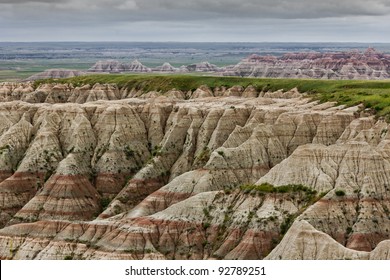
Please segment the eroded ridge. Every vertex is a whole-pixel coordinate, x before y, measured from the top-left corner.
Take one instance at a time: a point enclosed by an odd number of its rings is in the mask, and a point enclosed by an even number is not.
[[[52,85],[41,85],[48,88],[46,97],[36,100],[39,90],[26,90],[15,95],[15,88],[25,89],[27,84],[13,84],[12,95],[6,92],[3,85],[2,96],[14,100],[0,103],[0,181],[0,245],[0,259],[259,259],[263,258],[276,259],[390,259],[389,167],[388,124],[364,113],[359,106],[346,108],[329,103],[319,104],[303,97],[298,91],[261,93],[252,87],[234,87],[219,91],[203,86],[189,93],[173,90],[162,96],[152,93],[126,95],[112,85],[94,85],[81,94],[80,88],[56,91]],[[99,97],[91,98],[91,88],[100,88]],[[35,102],[24,100],[33,93]]]

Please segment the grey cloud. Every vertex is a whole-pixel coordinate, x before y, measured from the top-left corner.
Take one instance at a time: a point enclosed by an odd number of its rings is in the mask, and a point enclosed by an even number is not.
[[[388,0],[299,0],[222,0],[110,0],[85,0],[81,1],[71,0],[54,1],[42,0],[1,0],[0,3],[14,4],[23,10],[23,8],[28,9],[28,4],[45,5],[45,8],[54,12],[70,10],[79,10],[79,14],[94,14],[97,18],[103,14],[107,16],[107,19],[116,18],[123,20],[131,21],[176,19],[181,20],[194,20],[207,18],[211,17],[216,18],[277,18],[294,19],[359,16],[365,15],[367,16],[384,15],[390,13],[390,4]]]
[[[151,22],[144,22],[113,24],[109,24],[104,28],[100,26],[65,26],[59,27],[48,26],[28,29],[24,28],[16,29],[2,28],[0,23],[0,31],[2,35],[2,40],[19,41],[110,41],[185,41],[189,42],[202,41],[247,41],[262,42],[266,41],[289,42],[322,42],[326,41],[351,42],[389,42],[387,35],[390,25],[390,17],[381,17],[378,22],[359,18],[350,22],[346,22],[342,19],[328,19],[318,20],[314,19],[298,20],[288,20],[268,19],[259,21],[255,20],[247,20],[234,22],[223,20],[210,24],[210,22],[188,22],[178,24],[174,22],[162,22],[158,24]]]
[[[331,40],[331,38],[353,38],[357,41],[375,38],[379,41],[388,40],[385,34],[390,27],[390,0],[384,0],[192,0],[56,0],[0,0],[0,22],[1,40],[8,38],[44,38],[41,40],[52,40],[88,38],[118,40],[146,40],[150,39],[199,41],[210,40],[234,41],[238,40],[259,41],[276,39],[281,41],[297,37],[306,40]]]
[[[57,1],[49,0],[0,0],[0,4],[20,4],[37,3],[45,3],[62,2],[67,2],[67,0],[61,0]]]
[[[313,18],[336,17],[363,15],[382,15],[390,12],[387,0],[372,0],[368,2],[365,0],[300,0],[293,1],[287,0],[243,0],[239,1],[235,0],[183,0],[179,1],[173,0],[150,0],[146,1],[138,0],[129,1],[136,3],[140,11],[145,10],[155,11],[156,9],[168,9],[172,11],[186,11],[190,13],[196,11],[201,18],[201,13],[212,14],[218,17],[244,17],[291,18]]]

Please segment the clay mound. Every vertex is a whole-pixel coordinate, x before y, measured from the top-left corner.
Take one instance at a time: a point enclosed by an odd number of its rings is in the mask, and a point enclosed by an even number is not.
[[[220,70],[217,66],[206,61],[206,62],[197,63],[188,65],[189,66],[185,66],[181,69],[185,70],[182,72],[186,72],[186,70],[189,72],[217,72]]]
[[[106,72],[110,73],[115,72],[121,72],[125,69],[124,65],[119,62],[119,61],[112,60],[108,60],[106,61],[99,61],[95,63],[92,67],[88,69],[88,72]]]
[[[326,234],[319,231],[314,228],[308,223],[304,221],[300,221],[294,223],[287,234],[282,241],[266,258],[267,259],[281,260],[282,259],[296,260],[315,259],[333,259],[337,260],[348,259],[370,259],[370,254],[366,252],[363,252],[347,249]]]
[[[4,101],[8,101],[19,100],[26,94],[33,92],[34,90],[33,84],[30,82],[22,83],[2,82],[4,83],[0,83],[0,100],[4,102]]]
[[[130,63],[121,62],[114,60],[108,60],[104,61],[99,61],[94,64],[87,72],[112,73],[132,72],[137,73],[157,72],[170,73],[178,73],[197,72],[201,72],[216,73],[222,70],[222,69],[213,64],[206,62],[202,62],[188,65],[184,65],[178,68],[173,67],[170,63],[167,62],[160,66],[152,68],[147,67],[137,60]]]
[[[100,210],[100,196],[89,181],[87,176],[77,175],[54,175],[46,182],[44,186],[35,197],[31,200],[16,214],[14,218],[23,221],[50,220],[54,219],[67,220],[90,220],[97,215]]]
[[[1,200],[0,208],[3,213],[8,213],[8,219],[4,219],[1,221],[3,225],[11,219],[14,214],[26,204],[29,200],[33,198],[39,188],[42,184],[42,174],[22,173],[16,173],[11,176],[0,183],[0,202]]]
[[[43,79],[53,79],[70,78],[85,75],[85,72],[81,71],[64,69],[48,69],[41,73],[36,74],[26,79],[26,80],[31,81]]]
[[[151,72],[151,69],[145,66],[137,60],[132,61],[134,62],[129,63],[121,62],[114,60],[108,60],[106,61],[99,61],[89,69],[88,68],[88,72],[112,73],[133,72],[141,73],[142,72]]]
[[[174,67],[169,63],[165,62],[167,63],[164,63],[163,65],[153,68],[152,71],[161,72],[163,72],[174,73],[179,71],[179,69]]]
[[[128,65],[126,65],[126,71],[131,72],[150,72],[151,70],[151,69],[145,66],[140,62],[137,60],[135,60]]]

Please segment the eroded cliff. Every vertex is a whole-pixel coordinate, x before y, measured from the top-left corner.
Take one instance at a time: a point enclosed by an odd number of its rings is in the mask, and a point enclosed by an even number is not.
[[[20,84],[5,83],[0,86],[1,135],[0,140],[0,259],[165,259],[338,259],[342,258],[365,259],[390,259],[390,237],[390,176],[388,124],[369,115],[359,106],[347,108],[329,103],[320,104],[302,96],[296,89],[286,92],[263,92],[254,87],[211,88],[205,85],[187,93],[173,89],[164,93],[121,89],[113,85],[74,86],[45,84],[35,88],[30,83]]]

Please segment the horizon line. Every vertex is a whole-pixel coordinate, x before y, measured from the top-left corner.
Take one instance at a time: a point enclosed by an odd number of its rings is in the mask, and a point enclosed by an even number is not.
[[[348,41],[118,41],[113,40],[103,41],[79,41],[75,40],[55,41],[49,41],[43,40],[41,41],[0,41],[0,43],[242,43],[265,44],[275,43],[280,44],[293,44],[295,43],[302,44],[306,43],[311,44],[367,44],[390,44],[390,41],[386,42],[370,42]]]

